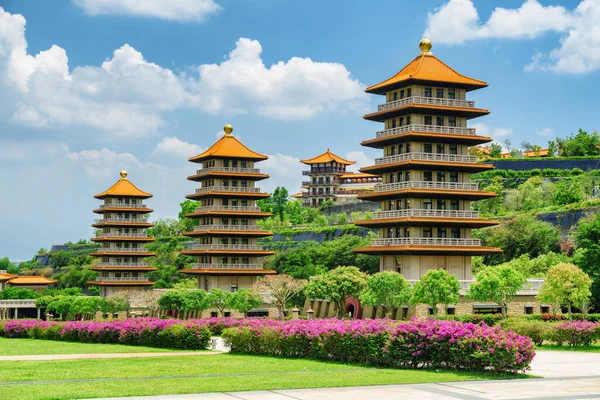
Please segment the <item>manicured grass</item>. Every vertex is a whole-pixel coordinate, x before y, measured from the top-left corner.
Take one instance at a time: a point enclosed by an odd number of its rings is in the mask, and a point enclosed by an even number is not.
[[[5,356],[28,355],[63,354],[88,354],[111,353],[136,353],[163,352],[182,351],[170,349],[123,345],[117,344],[100,344],[56,341],[29,339],[9,339],[0,337],[0,355]]]
[[[287,359],[253,356],[221,354],[213,355],[180,357],[176,356],[130,359],[61,360],[53,361],[0,361],[0,397],[26,400],[41,399],[60,399],[193,393],[203,392],[286,389],[387,384],[399,384],[475,380],[480,379],[498,379],[498,375],[444,371],[379,369],[301,359]],[[6,385],[10,382],[31,382],[28,384]],[[87,379],[83,382],[64,382],[76,379]],[[130,378],[127,380],[109,380],[112,378]]]
[[[549,344],[539,346],[535,346],[537,350],[547,350],[568,351],[591,352],[600,352],[600,343],[597,343],[591,346],[587,346],[583,347],[584,346],[575,347],[565,346],[567,345],[560,346]]]

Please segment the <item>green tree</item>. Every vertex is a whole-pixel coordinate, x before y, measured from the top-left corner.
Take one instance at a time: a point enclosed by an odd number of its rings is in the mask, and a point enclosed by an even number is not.
[[[306,284],[305,280],[294,279],[293,277],[283,274],[277,275],[268,275],[264,277],[253,286],[252,288],[266,303],[275,305],[279,312],[279,319],[283,320],[285,312],[289,302],[305,288]]]
[[[537,296],[540,301],[553,304],[567,305],[569,319],[572,319],[572,304],[581,304],[587,301],[591,295],[590,289],[592,281],[588,275],[574,264],[568,263],[561,263],[550,268]]]
[[[19,270],[19,268],[14,264],[10,261],[8,257],[3,257],[5,258],[0,258],[0,270],[5,270],[10,274],[18,274]]]
[[[77,298],[73,296],[58,296],[51,302],[47,306],[47,312],[52,313],[56,315],[60,315],[63,320],[68,318],[71,313],[71,307],[74,302]]]
[[[350,266],[340,266],[321,275],[316,276],[305,288],[305,294],[312,299],[328,299],[336,305],[339,318],[343,318],[345,314],[346,299],[352,296],[357,298],[367,285],[368,276],[356,267]]]
[[[19,299],[35,299],[39,297],[38,293],[30,289],[22,288],[8,287],[0,292],[0,299],[8,300]]]
[[[581,185],[577,180],[571,179],[564,179],[558,181],[552,185],[552,192],[554,200],[554,205],[564,205],[578,202],[582,201],[584,196],[583,189]]]
[[[362,304],[376,307],[381,306],[383,310],[383,317],[387,317],[388,307],[399,307],[408,303],[411,297],[411,286],[401,274],[394,272],[380,272],[373,275],[368,279],[366,287],[360,294],[359,298]]]
[[[496,193],[498,195],[492,198],[481,200],[474,203],[474,208],[480,212],[485,215],[500,215],[504,212],[503,195],[504,189],[503,184],[502,177],[498,176],[494,176],[490,184],[482,188],[483,191]]]
[[[124,311],[128,311],[129,305],[126,299],[120,296],[109,296],[102,299],[100,306],[101,311],[111,316],[119,312]]]
[[[600,152],[598,146],[600,146],[600,137],[597,131],[590,133],[580,129],[576,135],[572,134],[564,138],[557,138],[558,147],[559,147],[560,156],[564,157],[579,156],[597,156]]]
[[[502,154],[502,145],[494,142],[489,146],[490,152],[489,154],[491,158],[501,158]]]
[[[496,267],[489,267],[477,273],[475,282],[471,284],[469,291],[469,297],[478,301],[487,301],[496,303],[502,307],[502,318],[506,319],[508,305],[522,288],[527,281],[527,277],[516,270],[508,266],[498,266]]]
[[[184,313],[195,312],[202,312],[208,308],[209,304],[206,291],[202,290],[195,289],[193,290],[186,290],[182,291],[183,303],[182,310]]]
[[[184,311],[185,307],[185,296],[182,290],[169,290],[161,295],[158,300],[158,304],[162,309],[167,310],[172,310],[176,311],[178,315]]]
[[[435,270],[430,270],[426,273],[414,284],[413,293],[411,300],[412,304],[427,304],[432,309],[433,315],[438,315],[438,305],[442,304],[446,309],[448,305],[458,303],[460,288],[460,284],[455,276],[451,275],[446,270],[440,269]]]
[[[207,298],[207,302],[210,307],[216,308],[221,316],[224,317],[225,308],[226,310],[230,303],[230,299],[233,293],[214,288],[208,293]]]
[[[247,316],[248,311],[257,307],[264,303],[261,295],[252,290],[244,289],[240,289],[233,293],[229,299],[228,307],[241,313]]]
[[[194,213],[196,208],[200,206],[200,202],[190,200],[188,199],[181,203],[180,204],[181,210],[178,215],[181,229],[184,232],[188,232],[193,230],[193,228],[199,224],[199,219],[195,219],[186,217],[186,215]]]
[[[596,307],[600,309],[600,218],[600,214],[596,214],[592,219],[582,219],[578,224],[574,236],[577,249],[574,255],[574,262],[593,280],[592,289],[593,296],[592,300]]]
[[[79,314],[81,315],[81,320],[88,319],[92,316],[98,311],[100,311],[103,299],[97,296],[88,296],[84,297],[75,297],[68,312],[72,315]]]

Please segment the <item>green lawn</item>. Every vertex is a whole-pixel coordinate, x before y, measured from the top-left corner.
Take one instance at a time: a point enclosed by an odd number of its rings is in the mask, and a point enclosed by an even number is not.
[[[538,346],[536,346],[536,349],[543,350],[547,350],[570,351],[593,352],[600,352],[600,343],[596,343],[591,346],[579,347],[571,347],[566,345],[560,346],[550,344]]]
[[[116,344],[101,344],[55,341],[47,340],[25,339],[9,339],[0,337],[0,355],[5,356],[28,355],[61,354],[87,354],[110,353],[136,353],[181,351],[177,350],[137,346],[132,346]]]
[[[498,379],[496,375],[472,373],[382,369],[298,359],[287,359],[225,354],[218,355],[153,357],[149,358],[40,361],[0,361],[0,398],[25,400],[42,399],[62,399],[207,392],[329,387],[386,384],[399,384],[487,379]],[[85,379],[85,382],[65,382],[65,380]],[[10,384],[10,382],[31,382],[26,384]],[[114,380],[114,378],[130,378],[127,380]]]

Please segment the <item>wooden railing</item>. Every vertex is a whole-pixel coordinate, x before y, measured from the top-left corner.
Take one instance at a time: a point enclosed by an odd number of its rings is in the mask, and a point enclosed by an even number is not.
[[[394,210],[374,212],[373,215],[373,219],[403,218],[406,217],[425,217],[448,218],[479,218],[479,212],[475,211],[453,210],[416,209],[403,209],[399,210]]]
[[[459,190],[478,191],[478,185],[471,183],[442,182],[430,181],[408,181],[406,182],[401,182],[375,185],[374,192],[382,192],[402,190],[411,188],[426,189],[455,190]]]
[[[100,222],[107,222],[128,223],[147,223],[147,221],[143,219],[119,218],[104,218],[97,221]]]
[[[465,238],[437,238],[415,237],[411,238],[373,238],[371,244],[373,246],[394,246],[417,245],[451,246],[481,246],[481,239]]]
[[[139,248],[134,248],[128,247],[130,248],[120,247],[101,247],[96,250],[96,252],[132,252],[147,253],[148,251],[147,249],[138,247]]]
[[[231,206],[215,205],[210,206],[204,206],[196,208],[195,212],[218,211],[227,211],[248,212],[261,212],[260,207],[238,206]]]
[[[146,267],[150,266],[147,263],[137,262],[136,263],[132,262],[100,262],[95,265],[98,267]]]
[[[453,134],[472,135],[476,135],[476,129],[474,128],[429,125],[419,124],[412,124],[383,130],[376,133],[376,138],[381,138],[411,132],[437,133],[442,134]]]
[[[148,277],[143,276],[139,276],[137,277],[100,277],[96,278],[97,281],[102,282],[147,282],[149,281]]]
[[[249,231],[262,231],[261,227],[257,225],[202,225],[194,227],[194,231],[218,230],[228,230]]]
[[[147,208],[147,204],[133,204],[117,203],[113,202],[111,203],[107,203],[100,205],[101,210],[102,209],[107,208],[130,208],[134,209],[139,208]]]
[[[263,250],[263,247],[259,245],[243,244],[195,244],[187,248],[193,250]]]
[[[196,173],[198,175],[204,175],[208,174],[212,172],[239,173],[248,174],[259,174],[261,170],[253,168],[245,168],[223,167],[208,167],[210,168],[205,168],[197,170]]]
[[[260,188],[251,187],[247,187],[221,186],[212,186],[208,187],[196,189],[197,194],[209,192],[233,192],[254,193],[260,193]]]
[[[263,265],[258,263],[252,264],[223,264],[201,263],[191,264],[191,269],[263,269]]]
[[[449,99],[430,97],[413,96],[385,103],[378,106],[378,112],[392,109],[409,105],[410,104],[429,105],[451,107],[474,108],[474,101],[466,100]]]
[[[147,233],[116,233],[118,232],[106,233],[102,232],[97,234],[98,239],[99,238],[106,237],[129,238],[146,238],[148,237]]]
[[[445,162],[452,162],[477,163],[477,157],[473,156],[463,155],[443,154],[419,152],[410,152],[408,153],[400,154],[378,158],[375,159],[375,165],[383,165],[412,160],[438,161]]]

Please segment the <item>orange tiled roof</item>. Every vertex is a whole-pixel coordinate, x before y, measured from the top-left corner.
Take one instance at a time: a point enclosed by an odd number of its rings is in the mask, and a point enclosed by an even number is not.
[[[331,149],[326,149],[328,150],[324,153],[311,159],[301,160],[301,162],[308,165],[313,164],[321,163],[336,162],[341,164],[350,165],[354,164],[357,162],[344,159],[336,155],[329,150]]]
[[[189,159],[192,162],[200,162],[208,158],[215,157],[227,157],[248,159],[257,161],[269,159],[267,156],[253,151],[248,148],[230,133],[227,133],[222,137],[206,151]]]
[[[524,157],[547,157],[548,155],[548,149],[541,149],[538,151],[533,150],[529,151],[524,151],[523,153]]]
[[[152,197],[153,195],[149,193],[143,191],[138,188],[132,183],[127,178],[127,172],[122,170],[121,175],[121,179],[118,181],[107,190],[94,196],[95,198],[102,199],[106,197],[115,196],[137,197],[146,199]]]
[[[420,54],[394,76],[384,81],[369,87],[365,91],[368,93],[382,93],[387,88],[395,86],[413,80],[465,85],[474,88],[482,88],[487,86],[486,82],[465,76],[459,73],[440,60],[432,54],[424,54]]]
[[[303,197],[302,192],[301,192],[294,194],[289,197],[296,198],[301,198]]]
[[[19,275],[9,274],[0,274],[0,282],[8,281],[9,280],[17,277]]]
[[[340,176],[340,179],[344,179],[361,178],[378,178],[379,176],[367,173],[354,173],[350,172]]]
[[[18,277],[8,280],[8,283],[12,285],[45,285],[55,283],[58,281],[41,276],[16,276]]]

